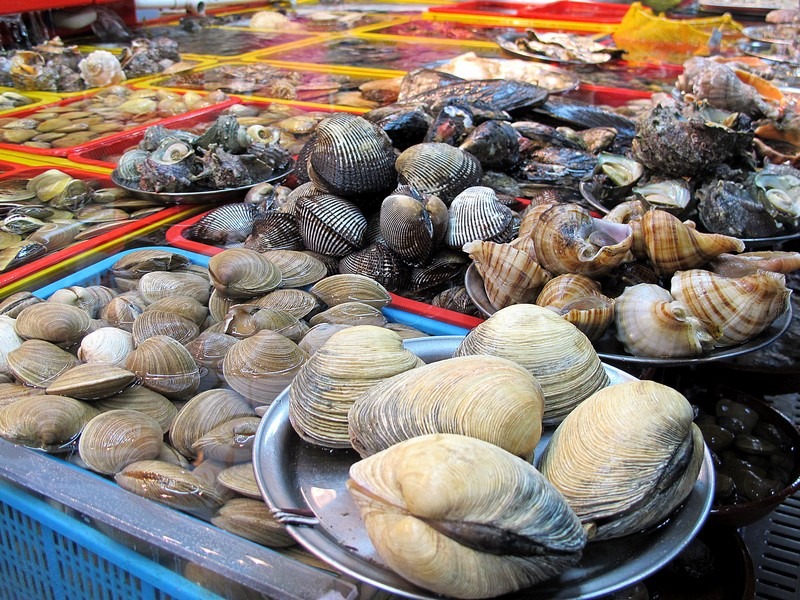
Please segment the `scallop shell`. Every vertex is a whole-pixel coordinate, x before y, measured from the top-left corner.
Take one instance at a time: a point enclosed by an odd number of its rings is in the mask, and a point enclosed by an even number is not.
[[[454,198],[450,206],[447,232],[445,236],[445,244],[452,249],[460,249],[467,243],[473,241],[492,241],[500,243],[509,241],[516,236],[518,224],[511,210],[498,201],[496,193],[491,188],[480,186],[474,186],[465,189]]]
[[[338,274],[322,278],[308,290],[329,308],[347,302],[358,302],[372,306],[378,309],[388,305],[391,301],[391,297],[387,290],[378,282],[368,277],[358,274]]]
[[[161,451],[163,434],[160,423],[145,413],[133,410],[117,409],[101,413],[93,418],[85,425],[78,444],[78,451],[81,458],[91,470],[104,474],[111,475],[115,474],[131,463],[141,460],[155,459]]]
[[[573,325],[549,310],[532,304],[518,304],[501,309],[466,335],[455,352],[454,356],[489,354],[509,359],[526,368],[539,382],[545,397],[543,422],[546,426],[560,422],[565,416],[591,394],[609,384],[609,378],[597,354],[588,338]]]
[[[615,313],[616,337],[630,354],[637,356],[662,357],[683,357],[700,356],[713,348],[717,339],[721,334],[719,328],[709,327],[696,317],[691,314],[687,306],[675,300],[668,291],[655,284],[645,283],[627,287],[616,300]]]
[[[369,537],[382,560],[401,576],[433,592],[461,598],[480,598],[494,596],[524,588],[553,577],[578,561],[586,541],[586,535],[574,513],[563,499],[534,467],[492,444],[474,438],[449,434],[434,434],[409,439],[351,466],[347,487],[360,511]]]
[[[49,342],[65,348],[80,342],[82,338],[94,328],[93,321],[86,312],[74,306],[53,302],[44,302],[31,305],[22,310],[17,317],[15,323],[15,332],[22,338],[27,340],[37,339]]]
[[[17,348],[8,352],[7,357],[8,368],[16,380],[26,385],[41,388],[45,388],[60,375],[78,364],[79,360],[72,354],[49,342],[41,340],[27,340]]]
[[[691,492],[700,471],[705,448],[700,430],[692,422],[694,415],[691,405],[679,392],[656,382],[644,380],[621,383],[598,391],[574,410],[555,431],[538,465],[542,473],[562,494],[584,524],[598,527],[593,540],[616,538],[640,531],[658,524],[677,508]]]
[[[615,301],[601,293],[601,287],[600,283],[583,275],[577,274],[562,274],[546,283],[536,299],[536,304],[553,310],[581,330],[590,340],[594,341],[600,338],[614,320],[614,311]]]
[[[406,187],[402,187],[384,199],[381,205],[379,216],[380,233],[387,246],[407,263],[416,266],[427,263],[441,244],[447,229],[448,221],[448,208],[437,196],[419,194]]]
[[[249,298],[266,293],[280,286],[281,282],[281,271],[267,257],[255,251],[244,248],[235,248],[226,250],[210,258],[208,266],[208,270],[212,285],[219,294],[229,298]]]
[[[22,398],[13,403],[0,408],[0,436],[13,443],[54,453],[71,451],[84,426],[97,412],[87,404],[72,398],[54,395],[35,395]]]
[[[133,384],[136,380],[136,374],[119,367],[107,365],[100,368],[95,364],[88,363],[76,365],[51,381],[46,390],[47,394],[62,395],[84,400],[97,400],[115,395]]]
[[[125,364],[126,369],[136,374],[141,380],[143,385],[156,392],[171,398],[183,398],[190,397],[198,389],[200,382],[200,371],[193,358],[181,343],[167,336],[157,335],[143,341],[129,354]]]
[[[483,172],[478,160],[468,152],[444,143],[434,142],[426,142],[410,146],[398,156],[395,165],[400,183],[411,187],[422,193],[436,196],[448,206],[458,194],[470,187],[479,185]]]
[[[532,460],[535,448],[541,436],[544,399],[541,388],[531,374],[517,363],[495,356],[465,356],[440,361],[398,374],[375,385],[355,399],[348,416],[350,442],[363,459],[408,438],[433,433],[450,433],[471,436],[494,444],[528,461]]]
[[[726,277],[701,269],[676,272],[672,278],[670,291],[674,298],[685,306],[689,312],[711,327],[720,329],[722,333],[715,343],[717,347],[732,346],[749,340],[763,332],[774,320],[788,309],[791,291],[785,286],[785,275],[764,271],[738,278]]]
[[[356,250],[362,246],[367,225],[367,220],[357,206],[348,200],[337,196],[322,194],[316,194],[299,198],[295,209],[299,221],[300,233],[306,249],[326,255],[340,257]]]
[[[313,444],[336,448],[346,448],[350,446],[348,434],[347,414],[356,396],[368,389],[379,381],[420,365],[421,361],[412,353],[403,347],[401,338],[395,333],[380,327],[365,325],[348,328],[333,334],[323,346],[308,359],[289,386],[289,411],[291,424],[300,437]]]

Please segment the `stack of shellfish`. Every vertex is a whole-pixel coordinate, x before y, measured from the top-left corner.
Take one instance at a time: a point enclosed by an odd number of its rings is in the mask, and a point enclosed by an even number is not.
[[[254,436],[264,410],[331,334],[366,323],[394,339],[425,334],[408,327],[390,328],[380,309],[389,302],[389,294],[377,283],[363,276],[336,275],[331,278],[316,257],[297,251],[271,251],[263,254],[247,249],[229,249],[211,258],[207,268],[193,264],[182,254],[155,248],[126,252],[99,281],[62,288],[45,300],[23,291],[0,302],[0,436],[15,443],[59,455],[112,479],[127,490],[199,517],[267,546],[282,547],[294,544],[281,525],[273,519],[256,486],[251,457]]]

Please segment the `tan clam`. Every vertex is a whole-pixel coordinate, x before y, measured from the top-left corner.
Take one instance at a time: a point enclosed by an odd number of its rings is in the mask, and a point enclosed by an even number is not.
[[[786,287],[784,274],[762,271],[742,277],[726,277],[701,269],[676,272],[672,277],[670,291],[674,298],[685,306],[689,312],[711,327],[719,327],[721,334],[714,344],[719,347],[732,346],[749,340],[760,334],[788,309],[791,290]]]
[[[388,292],[380,283],[364,275],[352,274],[336,274],[324,278],[312,286],[309,291],[329,307],[349,302],[358,302],[372,306],[378,309],[382,308],[391,302],[391,297]]]
[[[172,446],[188,459],[196,456],[193,446],[195,441],[217,426],[231,419],[235,418],[255,415],[254,411],[245,398],[233,390],[223,389],[206,390],[196,395],[180,408],[169,433],[169,439]]]
[[[208,269],[211,282],[215,290],[220,294],[229,298],[250,298],[254,296],[262,295],[280,286],[282,277],[281,273],[277,266],[262,254],[246,248],[232,248],[215,255],[209,260]]]
[[[705,446],[702,435],[694,423],[692,407],[683,395],[670,387],[651,381],[643,380],[622,383],[600,390],[575,409],[555,431],[538,465],[542,473],[562,494],[584,524],[597,528],[593,539],[599,540],[620,537],[657,525],[684,501],[693,488],[702,464]]]
[[[15,332],[15,319],[4,315],[0,315],[0,374],[11,375],[8,365],[7,358],[7,353],[21,346],[24,340]]]
[[[208,307],[195,299],[187,296],[175,296],[160,299],[148,305],[145,310],[148,311],[161,311],[175,314],[194,322],[197,326],[202,326],[208,315]]]
[[[131,463],[141,460],[155,459],[161,451],[163,434],[159,423],[147,414],[134,410],[116,409],[101,413],[90,420],[83,429],[78,444],[78,451],[81,458],[91,469],[102,474],[113,475]]]
[[[23,339],[38,339],[53,343],[62,347],[70,347],[80,342],[83,337],[95,328],[94,322],[88,314],[83,310],[74,306],[52,302],[42,302],[27,307],[20,312],[16,318],[15,325],[15,331]]]
[[[166,443],[162,443],[162,448],[156,460],[165,462],[186,469],[190,469],[190,464],[187,459],[170,445]]]
[[[154,271],[171,271],[189,264],[189,259],[181,254],[167,250],[147,248],[132,251],[119,258],[111,267],[111,273],[116,277],[131,279],[140,279],[144,274]]]
[[[238,304],[231,307],[222,322],[222,331],[227,334],[240,339],[251,336],[262,330],[272,330],[294,341],[299,341],[308,329],[308,324],[286,311],[259,306],[255,304]]]
[[[366,325],[351,327],[333,334],[324,345],[313,354],[298,372],[289,387],[289,412],[291,424],[300,437],[313,444],[336,448],[346,448],[350,446],[348,431],[347,414],[355,398],[381,380],[418,366],[422,363],[414,354],[403,347],[401,338],[393,332],[379,327]]]
[[[14,318],[28,305],[44,302],[42,299],[34,295],[28,291],[23,291],[14,293],[4,298],[0,303],[0,315],[6,316]]]
[[[200,381],[200,371],[192,356],[181,343],[167,336],[160,335],[149,338],[140,343],[138,347],[129,354],[125,364],[126,369],[136,374],[142,380],[142,385],[170,398],[184,398],[191,397],[199,387]]]
[[[349,412],[348,421],[351,444],[362,457],[369,456],[411,437],[433,433],[450,433],[471,436],[494,444],[528,461],[533,459],[534,450],[541,436],[544,398],[540,385],[528,371],[518,364],[507,359],[493,356],[466,356],[442,360],[401,373],[378,383],[356,398]]]
[[[246,304],[248,301],[239,300],[225,297],[215,290],[212,290],[208,302],[208,310],[211,321],[215,323],[223,320],[231,307],[237,304]]]
[[[223,359],[230,348],[240,340],[227,334],[206,329],[197,337],[185,345],[186,348],[199,366],[218,373],[222,372]]]
[[[110,325],[129,332],[131,331],[133,322],[138,315],[144,312],[147,304],[143,296],[137,291],[130,291],[119,295],[112,299],[103,308],[100,313],[100,318]]]
[[[45,392],[49,394],[69,396],[80,400],[97,400],[115,395],[135,383],[137,376],[133,373],[122,368],[109,365],[99,366],[89,363],[74,366],[51,381]]]
[[[220,528],[270,548],[281,548],[291,546],[296,543],[293,537],[289,535],[284,526],[274,518],[268,506],[262,501],[249,498],[233,498],[220,508],[216,516],[212,517],[211,523]]]
[[[321,260],[307,253],[294,250],[269,250],[262,253],[280,270],[282,277],[281,288],[298,288],[312,285],[327,276],[327,268]]]
[[[228,465],[252,460],[253,448],[255,435],[261,420],[259,416],[246,416],[228,420],[208,431],[194,442],[192,447],[196,455],[202,456],[206,459],[216,460]]]
[[[503,308],[468,333],[456,349],[454,356],[478,355],[487,354],[507,358],[525,367],[537,380],[541,386],[545,399],[543,422],[545,426],[558,423],[576,406],[597,390],[609,384],[609,378],[597,354],[588,338],[573,325],[548,309],[533,304],[520,304]]]
[[[148,415],[159,423],[163,434],[169,430],[178,410],[175,404],[164,396],[143,386],[132,386],[113,396],[93,402],[91,406],[101,412],[122,409],[139,411]]]
[[[319,311],[321,307],[320,301],[312,293],[299,289],[290,288],[288,289],[277,289],[253,301],[254,304],[265,308],[276,309],[290,314],[299,319],[311,317]]]
[[[312,326],[322,323],[357,325],[371,325],[381,327],[385,325],[387,321],[385,317],[379,309],[367,304],[360,302],[354,301],[341,303],[334,306],[313,316],[308,322]]]
[[[700,356],[713,348],[717,339],[722,333],[719,328],[709,327],[690,313],[687,306],[675,300],[667,290],[655,284],[639,284],[627,287],[616,300],[615,313],[616,337],[623,345],[626,351],[636,356],[661,357],[685,357]]]
[[[133,321],[131,332],[134,346],[137,346],[147,339],[154,336],[169,336],[184,345],[199,335],[200,329],[194,321],[175,313],[158,310],[146,310]]]
[[[759,270],[763,270],[786,274],[800,269],[800,252],[784,251],[767,251],[757,252],[744,252],[736,255],[724,253],[718,256],[709,263],[708,268],[715,273],[728,277],[740,277],[752,274]]]
[[[379,556],[392,569],[403,577],[433,592],[459,598],[478,598],[491,597],[525,588],[554,577],[579,560],[586,541],[586,534],[574,512],[558,493],[532,465],[490,443],[470,437],[450,434],[432,434],[409,439],[352,465],[346,485],[360,511],[368,535]]]
[[[134,348],[132,333],[116,327],[102,327],[90,333],[83,338],[77,353],[78,358],[85,363],[104,364],[119,366],[124,365],[128,355]]]
[[[48,298],[48,302],[57,302],[72,305],[85,311],[92,318],[97,318],[101,310],[111,299],[117,295],[116,291],[106,286],[98,285],[86,286],[72,286],[58,290]]]
[[[398,334],[403,339],[409,339],[423,337],[430,335],[412,326],[396,322],[388,322],[384,327]]]
[[[301,367],[308,359],[308,354],[289,338],[270,330],[263,330],[250,337],[241,340],[231,346],[222,362],[223,376],[228,385],[256,405],[269,405],[291,382]]]
[[[217,475],[218,483],[245,497],[263,500],[256,481],[253,462],[244,462],[226,468]]]
[[[144,274],[139,280],[137,289],[148,304],[163,298],[179,295],[193,298],[202,304],[207,304],[210,293],[210,284],[206,279],[194,273],[188,272],[175,272],[156,271]]]
[[[45,392],[43,388],[32,387],[18,383],[12,382],[4,382],[0,384],[0,408],[13,403],[22,398],[34,395],[43,395]]]
[[[311,327],[298,344],[298,346],[310,355],[314,354],[328,339],[332,335],[338,331],[353,326],[348,324],[338,323],[320,323]]]
[[[28,447],[40,449],[51,453],[68,452],[72,450],[75,442],[86,424],[97,412],[88,404],[72,398],[53,395],[35,395],[22,398],[13,403],[0,408],[0,436],[13,443]]]
[[[551,280],[544,286],[536,299],[536,304],[553,310],[581,330],[590,340],[594,341],[600,338],[614,320],[614,300],[602,294],[600,282],[579,274],[562,274]]]
[[[33,339],[24,342],[17,348],[9,352],[7,356],[8,366],[15,379],[23,384],[34,387],[45,388],[57,377],[78,364],[79,360],[72,354],[49,342]]]
[[[527,252],[517,249],[511,245],[477,240],[463,245],[463,250],[469,255],[482,278],[488,299],[495,309],[526,302],[533,302],[544,285],[552,277]]]

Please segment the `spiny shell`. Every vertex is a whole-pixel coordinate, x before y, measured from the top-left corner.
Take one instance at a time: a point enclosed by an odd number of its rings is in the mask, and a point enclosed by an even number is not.
[[[167,336],[159,335],[148,338],[141,342],[136,349],[129,354],[125,364],[126,369],[135,373],[141,380],[143,385],[170,398],[183,398],[191,396],[198,389],[200,382],[200,371],[191,355],[181,343]]]
[[[361,247],[367,226],[366,218],[355,204],[337,196],[325,194],[316,194],[299,198],[295,208],[300,226],[300,232],[304,245],[308,250],[331,256],[340,257]]]
[[[210,258],[208,266],[208,270],[212,285],[218,293],[229,298],[248,298],[266,293],[280,286],[282,277],[279,268],[265,256],[255,251],[244,248],[235,248],[226,250]]]
[[[282,277],[281,288],[298,288],[312,285],[327,275],[327,268],[320,260],[307,253],[294,250],[268,250],[262,253],[267,258],[280,270]]]
[[[253,403],[260,405],[269,405],[281,391],[289,385],[298,371],[308,359],[308,354],[285,336],[271,330],[263,330],[250,337],[243,339],[232,345],[225,355],[222,364],[224,377],[229,386],[241,394]]]
[[[596,540],[620,537],[654,526],[668,516],[691,492],[700,470],[705,448],[700,430],[692,422],[694,414],[691,405],[679,392],[656,382],[645,380],[622,383],[600,390],[575,409],[555,431],[539,463],[540,471],[564,496],[583,523],[597,525]]]
[[[196,454],[208,459],[216,460],[228,465],[252,460],[253,448],[255,435],[261,420],[259,416],[245,416],[227,420],[208,431],[191,444]]]
[[[573,325],[549,310],[532,304],[518,304],[501,309],[466,335],[455,352],[454,356],[489,354],[509,359],[525,367],[539,382],[545,397],[543,423],[547,425],[558,423],[576,406],[597,390],[609,384],[609,378],[597,354],[588,338]]]
[[[85,425],[97,412],[87,404],[72,398],[53,395],[37,395],[21,398],[13,403],[0,408],[0,437],[14,443],[55,453],[69,451]]]
[[[313,316],[309,321],[310,326],[314,326],[321,323],[339,323],[351,325],[369,325],[383,327],[387,321],[382,312],[378,309],[370,305],[355,301],[341,303],[334,306]]]
[[[161,450],[163,434],[160,423],[145,413],[133,410],[118,409],[104,412],[92,418],[85,426],[78,443],[78,451],[81,458],[91,469],[102,474],[113,475],[132,462],[156,458]]]
[[[92,407],[102,412],[120,409],[139,411],[148,415],[160,423],[161,431],[165,433],[169,430],[178,410],[175,404],[164,396],[145,387],[137,385],[127,388],[118,394],[93,402]]]
[[[123,365],[128,355],[134,348],[132,333],[116,327],[101,327],[90,333],[83,338],[77,353],[78,358],[85,363],[104,364],[119,366]]]
[[[17,381],[29,386],[45,388],[57,377],[79,363],[78,359],[70,353],[49,342],[41,340],[27,340],[6,355],[9,369]]]
[[[445,237],[445,244],[449,247],[455,249],[461,249],[463,245],[474,240],[493,241],[500,243],[509,241],[516,236],[516,223],[512,211],[498,201],[496,193],[490,188],[482,186],[472,186],[459,193],[452,201],[449,212],[448,228]]]
[[[602,294],[600,283],[583,275],[577,274],[562,274],[547,282],[537,297],[536,304],[553,310],[573,324],[593,341],[600,338],[614,319],[614,300]]]
[[[788,308],[791,291],[786,287],[784,275],[766,271],[738,278],[725,277],[705,270],[694,269],[678,272],[672,277],[670,291],[676,300],[685,305],[688,311],[705,323],[721,329],[722,334],[716,341],[716,346],[730,346],[749,340],[763,332],[770,324]]]
[[[96,400],[117,394],[134,383],[137,375],[124,369],[110,365],[105,365],[99,368],[96,364],[87,363],[76,365],[51,381],[46,390],[48,394],[69,396],[80,400]]]
[[[144,274],[139,281],[138,290],[148,304],[164,298],[177,295],[190,296],[202,304],[207,304],[210,293],[210,286],[208,281],[199,275],[190,272],[162,271],[155,271]]]
[[[22,310],[17,317],[15,323],[15,331],[22,339],[38,339],[50,342],[63,347],[68,347],[80,342],[83,336],[90,332],[93,327],[92,319],[86,312],[74,306],[58,303],[44,302],[31,305]]]
[[[282,548],[294,545],[296,541],[288,533],[283,525],[274,518],[268,507],[260,498],[256,500],[248,498],[233,498],[220,508],[216,516],[211,519],[212,524],[225,530],[270,548]]]
[[[347,302],[358,302],[372,306],[379,309],[391,303],[391,296],[381,284],[367,276],[356,274],[337,274],[323,278],[308,290],[326,305],[330,307]]]
[[[363,459],[408,438],[431,433],[450,433],[471,436],[490,442],[530,462],[541,435],[544,397],[540,386],[530,373],[517,363],[496,356],[465,356],[447,359],[404,372],[378,383],[355,399],[348,416],[350,442]]]
[[[410,265],[420,265],[428,262],[441,243],[447,230],[448,218],[448,207],[436,196],[419,194],[406,187],[402,187],[386,197],[381,204],[379,221],[381,235],[388,247]]]
[[[578,561],[587,538],[575,514],[564,500],[533,466],[492,444],[474,438],[449,434],[433,434],[409,439],[351,466],[347,487],[361,513],[369,537],[383,561],[405,578],[434,592],[462,598],[480,598],[494,596],[524,588],[553,577]]]
[[[350,446],[347,428],[347,414],[356,396],[383,379],[418,366],[421,361],[412,353],[403,347],[401,338],[393,332],[379,327],[365,325],[348,328],[333,334],[323,346],[312,355],[299,371],[289,387],[289,403],[291,424],[297,433],[308,442],[328,447],[345,448]]]
[[[637,356],[664,357],[688,357],[701,355],[712,349],[721,333],[719,327],[709,327],[696,317],[691,314],[687,306],[675,300],[667,290],[655,284],[643,283],[627,287],[616,300],[615,309],[616,337],[630,354]]]
[[[458,194],[469,187],[478,185],[483,174],[479,161],[471,154],[448,144],[436,142],[426,142],[410,146],[398,156],[395,165],[400,183],[407,185],[421,192],[436,196],[448,206]]]

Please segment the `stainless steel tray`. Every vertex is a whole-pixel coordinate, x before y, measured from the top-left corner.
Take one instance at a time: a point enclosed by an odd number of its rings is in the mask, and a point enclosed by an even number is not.
[[[284,391],[278,396],[264,416],[256,436],[254,454],[256,478],[263,497],[273,511],[286,510],[308,516],[311,526],[288,526],[289,533],[309,551],[344,573],[384,590],[411,598],[423,599],[439,597],[404,580],[385,566],[375,551],[363,527],[358,510],[345,489],[349,466],[360,458],[354,451],[324,449],[303,442],[292,428],[288,418],[288,392]],[[655,531],[588,545],[580,564],[566,571],[556,580],[520,592],[527,599],[590,599],[616,591],[647,577],[669,562],[699,531],[711,506],[713,494],[713,470],[710,455],[706,449],[705,461],[693,491],[683,506]],[[463,336],[440,336],[406,340],[405,345],[428,363],[450,357]],[[605,365],[613,383],[634,379],[630,375],[614,367]],[[536,452],[538,457],[549,439],[551,432],[545,432]]]

